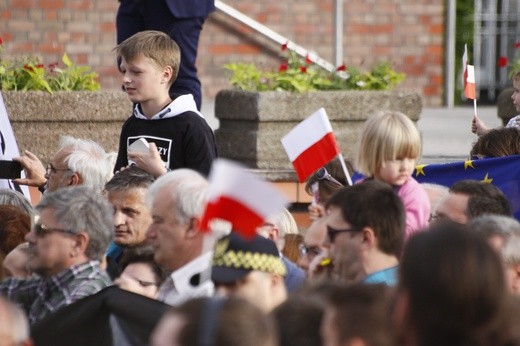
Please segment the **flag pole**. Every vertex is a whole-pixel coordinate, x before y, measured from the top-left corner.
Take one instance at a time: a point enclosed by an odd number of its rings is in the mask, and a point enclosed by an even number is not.
[[[350,174],[349,173],[348,169],[346,166],[345,161],[342,154],[340,152],[338,155],[338,158],[340,161],[342,168],[347,180],[349,186],[351,186],[353,185]]]

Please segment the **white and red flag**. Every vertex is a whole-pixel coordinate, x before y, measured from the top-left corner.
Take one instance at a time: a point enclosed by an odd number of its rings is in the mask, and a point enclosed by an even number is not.
[[[464,45],[464,52],[462,60],[463,66],[463,79],[464,95],[469,99],[476,100],[476,86],[475,77],[474,66],[468,64],[467,45]]]
[[[282,138],[282,144],[288,156],[292,163],[300,182],[304,182],[310,175],[336,157],[340,152],[329,120],[326,113],[325,109],[321,108],[306,119],[301,122]]]
[[[214,219],[221,219],[229,221],[233,225],[233,229],[242,235],[251,238],[256,234],[256,228],[262,225],[265,219],[281,211],[288,203],[288,199],[273,185],[261,179],[245,168],[228,160],[218,159],[213,163],[209,178],[209,185],[206,209],[201,220],[201,228],[204,232],[209,230],[209,223]]]

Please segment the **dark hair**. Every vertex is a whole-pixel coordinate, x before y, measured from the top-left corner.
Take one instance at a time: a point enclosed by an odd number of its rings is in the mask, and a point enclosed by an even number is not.
[[[405,225],[405,210],[402,201],[388,184],[374,180],[368,180],[350,187],[346,187],[340,190],[328,201],[327,206],[335,206],[340,207],[343,219],[351,225],[355,230],[360,230],[367,226],[372,228],[378,240],[378,248],[385,253],[400,256],[401,251],[404,239]]]
[[[289,346],[293,345],[304,346],[313,346],[321,344],[321,339],[320,328],[325,307],[325,301],[316,295],[295,294],[291,296],[283,303],[276,308],[272,313],[278,327],[278,334],[279,346]]]
[[[276,333],[274,324],[271,318],[267,316],[257,307],[245,300],[237,297],[222,298],[218,297],[211,298],[196,298],[188,301],[177,308],[174,312],[180,314],[186,321],[178,336],[178,344],[182,346],[203,345],[209,344],[201,342],[201,338],[208,338],[214,346],[276,346]],[[207,335],[208,331],[212,334]]]
[[[463,180],[458,182],[457,182],[450,187],[450,193],[455,193],[464,194],[469,196],[467,208],[467,214],[468,218],[472,218],[486,214],[495,214],[507,216],[511,216],[512,214],[509,201],[503,192],[494,185],[480,181],[474,180]]]
[[[15,247],[24,242],[25,235],[31,231],[31,221],[30,216],[18,207],[10,205],[0,205],[0,251],[4,256],[11,252]]]
[[[320,202],[326,203],[329,198],[337,191],[342,187],[339,185],[326,179],[318,179],[317,174],[319,170],[316,170],[308,179],[305,186],[305,190],[307,194],[312,195],[312,185],[317,182],[319,182],[319,190]],[[345,186],[348,186],[348,181],[344,172],[341,164],[338,159],[334,159],[325,165],[324,167],[326,170],[332,177]],[[353,165],[349,160],[344,160],[345,163],[350,175],[354,172]]]
[[[148,246],[144,247],[126,248],[119,262],[119,268],[122,273],[126,267],[131,264],[137,263],[141,263],[148,264],[152,270],[155,276],[158,286],[165,280],[169,273],[163,269],[158,265],[154,261],[154,251],[152,247]]]
[[[515,127],[509,128],[501,128],[493,129],[479,137],[472,147],[470,154],[471,156],[498,157],[507,156],[520,154],[520,130]]]
[[[105,188],[106,191],[122,190],[132,188],[147,188],[155,181],[155,177],[151,174],[137,167],[132,166],[128,167],[128,168],[118,172],[106,183]]]
[[[359,338],[363,340],[365,344],[383,346],[392,344],[393,340],[391,330],[391,315],[393,304],[393,289],[383,284],[356,284],[346,287],[340,288],[330,294],[328,309],[334,311],[333,327],[336,331],[338,337],[338,341],[342,344],[353,338]]]
[[[408,297],[407,309],[403,327],[408,333],[412,331],[415,344],[420,346],[439,345],[506,345],[507,334],[503,331],[508,317],[505,311],[506,286],[500,257],[481,236],[460,225],[450,222],[438,223],[426,232],[419,233],[410,239],[404,251],[400,266],[400,274],[399,293]]]

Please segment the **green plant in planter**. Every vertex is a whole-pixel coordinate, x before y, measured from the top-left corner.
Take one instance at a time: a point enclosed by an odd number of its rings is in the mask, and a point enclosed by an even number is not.
[[[404,80],[405,75],[394,70],[389,62],[383,62],[378,64],[370,71],[363,72],[354,67],[339,66],[334,72],[329,72],[314,64],[310,55],[303,59],[294,52],[287,52],[287,45],[282,45],[283,60],[277,71],[260,71],[254,64],[238,63],[227,64],[223,67],[232,72],[230,82],[235,88],[246,91],[288,91],[299,92],[325,90],[390,90]]]
[[[37,90],[51,92],[56,91],[96,91],[100,89],[97,73],[92,71],[90,67],[86,66],[79,66],[72,62],[65,52],[62,57],[63,68],[56,62],[47,66],[43,65],[37,58],[24,58],[12,61],[2,58],[1,54],[3,50],[2,41],[0,37],[0,90],[25,91],[32,91]]]

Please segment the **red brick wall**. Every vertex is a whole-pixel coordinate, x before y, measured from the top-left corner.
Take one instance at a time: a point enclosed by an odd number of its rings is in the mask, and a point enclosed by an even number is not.
[[[424,96],[426,106],[437,106],[442,104],[443,75],[444,0],[350,0],[344,2],[344,55],[346,64],[367,67],[380,60],[391,60],[396,70],[406,73],[407,79],[399,88],[405,90],[416,90]],[[114,19],[118,4],[116,0],[1,0],[0,5],[0,37],[5,41],[4,54],[14,54],[41,55],[46,64],[57,60],[66,51],[75,61],[92,66],[100,75],[101,84],[105,88],[119,88],[119,79],[112,50],[115,43],[115,28]],[[229,62],[254,62],[273,69],[280,63],[277,58],[279,47],[221,13],[215,12],[206,23],[201,37],[198,66],[205,98],[212,98],[220,89],[229,87],[226,72],[221,66]],[[224,0],[226,4],[232,6],[281,34],[332,62],[333,58],[333,0],[264,0],[260,1]]]

